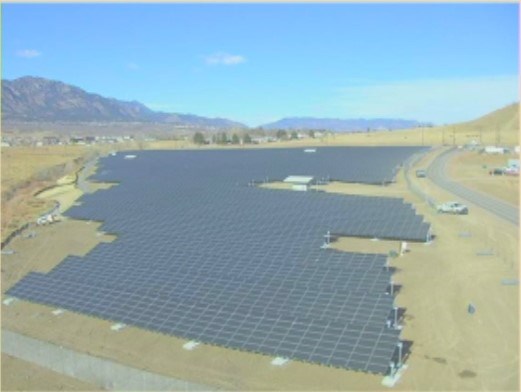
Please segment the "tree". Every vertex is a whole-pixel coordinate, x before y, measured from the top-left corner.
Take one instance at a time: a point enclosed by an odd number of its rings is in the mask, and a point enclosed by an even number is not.
[[[240,139],[237,134],[234,133],[232,136],[232,144],[238,144],[240,143]]]
[[[196,144],[200,145],[205,144],[205,140],[204,135],[200,132],[196,132],[193,138],[193,142]]]
[[[252,143],[252,139],[250,135],[246,133],[243,138],[243,142],[246,144],[250,144]]]
[[[310,136],[308,137],[315,138],[315,134],[314,130],[309,130],[308,135]]]
[[[228,142],[228,138],[226,132],[222,132],[219,137],[219,143],[222,144],[226,144]]]
[[[291,134],[290,138],[293,140],[298,139],[298,135],[296,131],[292,131]]]
[[[276,134],[277,138],[282,140],[287,138],[287,132],[285,130],[279,129]]]

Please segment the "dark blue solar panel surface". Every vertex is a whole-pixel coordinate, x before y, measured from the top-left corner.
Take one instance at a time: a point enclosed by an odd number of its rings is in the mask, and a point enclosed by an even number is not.
[[[101,159],[95,181],[118,181],[118,186],[82,196],[80,205],[69,210],[67,215],[75,218],[104,221],[103,230],[118,234],[117,240],[109,244],[101,244],[84,257],[70,256],[48,274],[30,273],[9,291],[10,295],[132,325],[208,343],[335,366],[380,373],[386,372],[400,333],[386,327],[394,299],[386,293],[393,271],[386,268],[386,255],[346,253],[322,248],[325,232],[347,235],[425,241],[430,228],[410,205],[397,198],[350,196],[325,193],[264,189],[247,185],[253,180],[281,180],[290,175],[308,175],[350,182],[383,183],[392,181],[394,169],[418,148],[320,148],[313,155],[297,150],[135,152],[137,159],[124,160],[122,154]]]

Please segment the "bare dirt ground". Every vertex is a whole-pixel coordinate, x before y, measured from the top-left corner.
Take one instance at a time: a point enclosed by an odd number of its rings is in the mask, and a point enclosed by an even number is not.
[[[509,159],[519,159],[519,156],[512,154],[498,155],[482,154],[472,151],[466,151],[456,156],[453,160],[451,167],[450,176],[462,184],[468,187],[490,195],[517,206],[519,205],[519,177],[503,175],[489,175],[489,171],[495,168],[500,168],[506,166]]]
[[[2,354],[1,359],[2,385],[2,390],[8,391],[13,390],[38,391],[44,390],[85,391],[91,391],[98,388],[94,385],[52,371],[6,354]]]
[[[413,341],[412,352],[407,362],[408,368],[395,388],[401,390],[519,390],[519,287],[501,285],[503,278],[518,278],[519,233],[517,228],[476,207],[466,216],[438,215],[422,200],[408,191],[401,171],[396,183],[387,187],[332,183],[326,187],[330,191],[359,194],[398,196],[415,203],[418,212],[431,222],[436,239],[430,244],[409,244],[410,252],[390,261],[398,270],[393,279],[402,286],[396,300],[398,305],[406,308],[402,339]],[[271,366],[270,357],[212,346],[202,345],[193,351],[186,351],[181,347],[185,340],[131,327],[115,332],[110,330],[111,322],[68,312],[58,316],[52,314],[52,308],[17,300],[8,306],[2,305],[2,327],[11,330],[132,366],[177,378],[226,389],[253,390],[267,389],[286,390],[383,390],[382,377],[293,361],[282,367]],[[83,254],[92,248],[100,238],[95,234],[96,223],[68,221],[42,228],[33,239],[17,238],[13,243],[14,255],[2,257],[2,287],[3,291],[30,270],[47,271],[69,253]],[[340,249],[355,251],[375,251],[384,253],[397,248],[397,242],[363,240],[347,238],[335,243]],[[412,179],[438,201],[454,198],[426,179]],[[476,313],[471,315],[466,312],[469,302],[476,306]],[[432,158],[432,154],[420,161],[417,167],[425,166]],[[493,255],[479,256],[482,251],[492,251]]]
[[[46,226],[37,227],[28,230],[36,235],[31,238],[25,238],[21,236],[13,240],[9,248],[13,250],[15,254],[2,256],[2,291],[4,292],[30,271],[41,272],[47,272],[57,265],[68,255],[83,256],[101,242],[111,242],[115,237],[108,235],[99,235],[98,229],[101,223],[72,220],[65,220],[60,222]]]

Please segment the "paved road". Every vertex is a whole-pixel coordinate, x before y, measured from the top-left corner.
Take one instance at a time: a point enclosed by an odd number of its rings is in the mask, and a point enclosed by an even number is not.
[[[450,180],[446,172],[446,167],[449,160],[455,155],[459,153],[458,150],[452,149],[441,154],[436,158],[428,169],[428,176],[434,183],[448,191],[472,203],[519,227],[519,208],[509,203],[475,190],[470,189],[454,181]]]

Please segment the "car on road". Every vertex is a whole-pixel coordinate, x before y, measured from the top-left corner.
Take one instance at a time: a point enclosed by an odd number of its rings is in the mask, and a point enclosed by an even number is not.
[[[452,201],[453,202],[449,202],[438,205],[437,208],[438,213],[442,213],[455,214],[464,215],[468,214],[468,208],[467,206],[463,204],[458,202]]]
[[[417,171],[416,169],[416,177],[419,178],[425,178],[426,176],[426,170],[422,169],[418,169]]]

